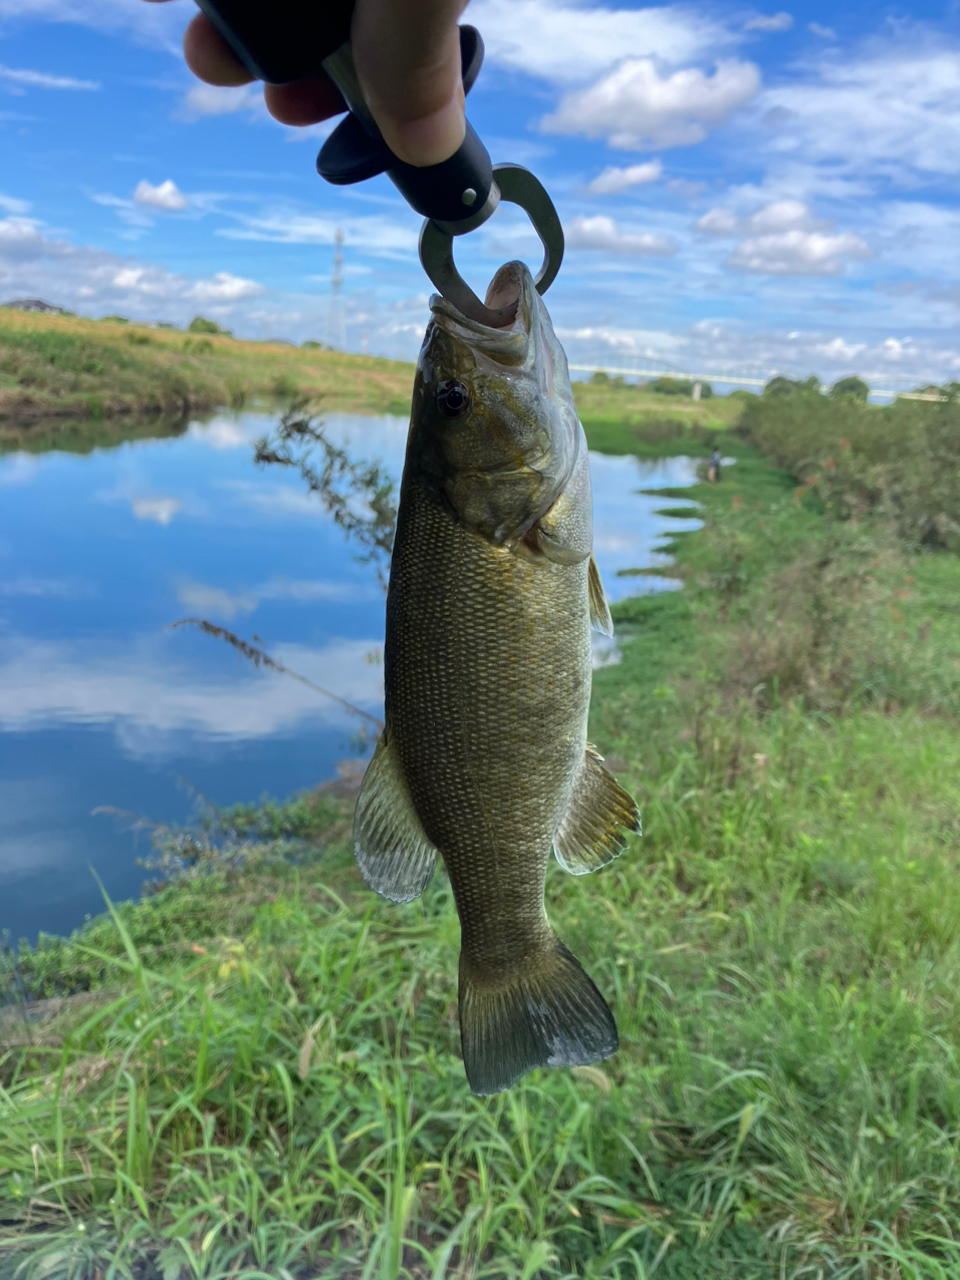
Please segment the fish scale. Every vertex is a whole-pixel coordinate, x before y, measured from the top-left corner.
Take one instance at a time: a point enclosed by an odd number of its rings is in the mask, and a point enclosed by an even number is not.
[[[388,595],[385,655],[385,729],[359,796],[353,839],[361,871],[374,889],[399,902],[422,893],[440,856],[448,869],[461,926],[460,993],[461,1040],[468,1083],[479,1094],[499,1092],[536,1065],[587,1065],[610,1055],[617,1047],[616,1025],[602,995],[550,926],[543,899],[549,855],[575,874],[596,870],[625,849],[625,831],[639,830],[638,810],[585,739],[591,680],[590,624],[612,628],[593,555],[587,444],[573,404],[566,361],[526,266],[514,262],[501,269],[486,295],[491,308],[515,289],[518,314],[508,330],[491,330],[436,298],[418,366]]]
[[[390,597],[396,632],[388,635],[386,704],[413,799],[427,836],[443,854],[460,911],[465,958],[476,968],[486,959],[499,968],[498,952],[526,954],[545,925],[543,886],[554,834],[569,802],[573,766],[583,758],[589,689],[589,631],[586,566],[533,565],[457,526],[445,511],[429,503],[415,484],[403,496],[404,524],[399,526]],[[538,671],[537,685],[530,686],[529,672]]]

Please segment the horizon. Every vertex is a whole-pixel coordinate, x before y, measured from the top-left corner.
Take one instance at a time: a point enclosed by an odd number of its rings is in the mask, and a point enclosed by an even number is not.
[[[639,364],[661,370],[820,377],[826,384],[853,373],[893,389],[954,380],[960,373],[960,199],[960,45],[957,3],[851,7],[840,16],[823,6],[665,5],[553,3],[549,0],[472,0],[463,17],[481,30],[488,54],[467,111],[493,158],[531,166],[556,201],[568,242],[564,266],[545,300],[572,364]],[[413,361],[426,324],[429,286],[416,257],[419,220],[384,177],[347,189],[329,187],[314,174],[315,151],[336,121],[299,130],[270,119],[257,85],[222,90],[196,82],[183,63],[178,42],[195,6],[126,0],[0,0],[0,298],[35,297],[94,318],[115,312],[141,322],[185,324],[200,313],[249,340],[330,341],[330,294],[336,230],[344,230],[342,303],[348,351]],[[520,212],[505,209],[457,246],[458,264],[475,287],[508,258],[532,251],[537,239]]]

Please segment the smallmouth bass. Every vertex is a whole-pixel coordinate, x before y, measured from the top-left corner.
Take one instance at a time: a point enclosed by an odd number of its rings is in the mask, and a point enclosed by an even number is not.
[[[611,635],[612,623],[592,551],[592,505],[586,441],[574,405],[566,359],[526,265],[514,261],[499,269],[485,300],[493,308],[518,298],[516,319],[509,328],[492,329],[464,317],[437,295],[418,362],[388,595],[385,653],[385,729],[360,790],[354,825],[355,857],[368,884],[391,901],[410,901],[424,891],[440,855],[448,869],[461,926],[459,1009],[464,1064],[470,1086],[478,1095],[500,1092],[534,1067],[588,1065],[617,1051],[615,1020],[599,991],[549,925],[542,897],[550,852],[574,875],[594,871],[624,851],[627,831],[640,831],[639,812],[585,739],[592,676],[590,623]]]

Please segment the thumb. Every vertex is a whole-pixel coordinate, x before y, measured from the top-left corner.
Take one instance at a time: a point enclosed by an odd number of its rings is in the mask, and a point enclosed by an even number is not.
[[[465,135],[464,98],[460,73],[460,52],[457,22],[467,0],[357,0],[352,26],[351,43],[359,81],[366,100],[389,148],[402,160],[417,166],[429,166],[449,158],[461,144]]]

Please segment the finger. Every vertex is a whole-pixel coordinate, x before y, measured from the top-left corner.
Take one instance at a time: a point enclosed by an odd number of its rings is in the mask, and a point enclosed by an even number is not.
[[[306,80],[280,86],[264,85],[264,96],[267,108],[276,119],[284,124],[301,126],[315,123],[347,110],[346,105],[339,91],[330,80],[325,77],[311,80]]]
[[[238,60],[223,38],[201,13],[192,19],[184,34],[183,43],[185,61],[192,72],[203,81],[218,86],[236,86],[250,83],[255,78]]]
[[[359,80],[370,109],[390,149],[406,162],[421,166],[436,164],[452,155],[463,141],[465,126],[457,20],[467,0],[357,0],[352,24],[351,41]]]

